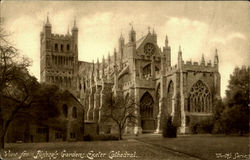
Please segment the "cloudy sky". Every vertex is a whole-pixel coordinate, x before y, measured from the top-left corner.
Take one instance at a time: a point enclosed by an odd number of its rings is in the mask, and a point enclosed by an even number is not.
[[[249,65],[250,59],[249,53],[250,13],[250,6],[248,2],[227,2],[223,1],[219,2],[196,2],[192,1],[188,2],[165,2],[161,1],[153,2],[146,1],[142,2],[131,2],[119,1],[121,2],[99,1],[95,2],[89,1],[72,1],[74,2],[60,1],[49,2],[43,1],[21,1],[23,2],[13,1],[11,2],[1,1],[1,15],[5,20],[5,26],[12,34],[11,40],[22,53],[33,60],[33,64],[30,68],[31,73],[40,79],[40,74],[39,62],[40,58],[39,43],[39,36],[44,22],[48,13],[52,27],[52,32],[60,34],[66,34],[68,29],[72,27],[75,18],[79,29],[79,59],[83,61],[90,61],[95,60],[103,55],[107,56],[109,51],[112,53],[114,47],[117,47],[117,42],[121,32],[127,42],[128,32],[130,28],[129,23],[132,23],[137,35],[137,39],[148,32],[148,27],[153,28],[158,36],[158,46],[163,47],[165,36],[168,35],[170,45],[172,49],[172,64],[176,64],[177,58],[178,46],[181,45],[183,53],[184,60],[200,61],[202,53],[204,54],[206,61],[213,60],[215,47],[218,49],[220,61],[221,85],[221,95],[224,96],[224,92],[228,83],[229,77],[235,66]]]

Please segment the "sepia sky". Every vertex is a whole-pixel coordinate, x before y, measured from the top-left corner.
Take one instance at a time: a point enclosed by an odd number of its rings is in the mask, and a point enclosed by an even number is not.
[[[30,69],[31,73],[40,79],[40,48],[39,39],[43,24],[48,13],[52,27],[52,33],[66,34],[68,29],[72,27],[75,18],[79,29],[79,60],[84,61],[96,61],[97,57],[107,56],[109,52],[113,53],[114,47],[118,48],[117,43],[121,32],[125,38],[126,43],[128,39],[129,23],[132,23],[136,32],[137,39],[148,33],[148,27],[153,28],[157,34],[158,38],[158,46],[163,47],[166,34],[168,35],[172,52],[172,65],[176,64],[177,58],[178,46],[181,45],[184,60],[200,61],[203,52],[206,62],[214,59],[214,51],[216,47],[219,53],[221,80],[221,96],[224,97],[230,74],[232,73],[235,66],[249,65],[250,61],[249,51],[250,15],[250,7],[249,2],[245,1],[237,2],[216,1],[198,2],[193,1],[185,2],[172,1],[168,2],[160,1],[153,2],[151,1],[129,2],[122,1],[118,2],[106,1],[60,1],[9,1],[11,2],[1,1],[1,15],[4,19],[6,29],[11,33],[11,42],[19,49],[21,53],[31,58],[33,63]]]

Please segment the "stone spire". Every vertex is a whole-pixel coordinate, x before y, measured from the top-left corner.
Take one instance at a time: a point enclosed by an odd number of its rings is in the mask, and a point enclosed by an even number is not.
[[[182,58],[182,55],[181,46],[179,45],[178,58]]]
[[[168,36],[166,34],[165,41],[165,47],[168,47]]]
[[[123,56],[123,55],[124,41],[125,43],[122,33],[121,34],[118,42],[119,46],[119,52],[118,50],[119,54],[119,59],[122,60]]]
[[[102,63],[102,78],[104,78],[105,72],[105,59],[103,54]]]
[[[130,22],[131,28],[131,29],[129,33],[129,42],[135,42],[136,40],[136,33],[133,28],[133,26]]]
[[[120,41],[124,41],[124,36],[123,38],[122,32],[119,39]]]
[[[76,23],[76,19],[74,19],[74,25],[72,29],[73,30],[78,30]]]
[[[182,58],[182,55],[181,46],[179,46],[178,57],[178,66],[181,70],[182,66],[182,60],[183,62]]]
[[[219,63],[218,51],[216,47],[215,52],[214,61],[214,65],[218,65]]]
[[[150,26],[148,26],[148,34],[151,34],[150,30]]]
[[[94,60],[92,62],[92,70],[91,79],[94,80],[94,75],[95,71]]]
[[[110,51],[108,54],[108,65],[112,64],[111,63]]]
[[[155,43],[157,43],[157,34],[155,32],[154,27],[153,30],[152,36],[154,40]]]
[[[49,14],[47,12],[47,19],[45,25],[47,27],[51,27],[51,24],[49,20]]]
[[[67,35],[70,35],[69,28],[69,27],[68,25]]]
[[[205,61],[204,54],[202,52],[201,64],[204,65],[205,65]]]
[[[214,66],[217,66],[218,68],[219,63],[219,59],[218,52],[217,48],[215,49],[214,62]]]
[[[117,56],[116,48],[114,48],[114,64],[116,64]]]
[[[97,65],[96,74],[96,78],[99,79],[99,58],[97,58]]]

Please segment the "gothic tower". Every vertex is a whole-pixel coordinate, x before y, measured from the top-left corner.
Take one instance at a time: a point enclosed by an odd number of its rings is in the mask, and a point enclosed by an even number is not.
[[[67,89],[76,96],[77,90],[77,84],[78,64],[78,29],[75,21],[71,34],[69,33],[64,35],[54,34],[52,32],[52,26],[49,21],[49,17],[47,17],[47,20],[40,35],[40,74],[41,82],[44,82],[56,84],[60,87]]]

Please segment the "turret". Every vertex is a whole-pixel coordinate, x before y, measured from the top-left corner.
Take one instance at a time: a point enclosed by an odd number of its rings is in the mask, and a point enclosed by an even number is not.
[[[214,66],[218,66],[219,65],[219,61],[218,52],[216,48],[215,50],[214,62]]]
[[[111,62],[110,51],[108,54],[108,68],[107,77],[109,81],[110,76],[110,72],[111,68],[110,70],[111,66]]]
[[[51,31],[52,27],[50,21],[49,23],[49,18],[47,15],[47,20],[44,26],[44,33],[46,37],[50,37],[51,35]]]
[[[171,49],[168,42],[168,37],[166,34],[165,41],[165,46],[163,48],[163,53],[166,58],[166,63],[167,67],[170,67],[171,65]]]
[[[203,65],[205,65],[205,61],[204,54],[202,54],[201,63],[201,65],[205,66]]]
[[[152,36],[155,43],[157,44],[157,35],[154,30],[153,28],[153,31]]]
[[[169,47],[168,40],[168,36],[166,34],[165,41],[165,47]]]
[[[136,33],[133,28],[133,25],[129,33],[129,42],[135,43],[136,39]]]
[[[123,56],[129,59],[133,59],[135,57],[136,53],[136,42],[135,44],[136,40],[136,33],[133,28],[133,26],[132,26],[130,31],[129,34],[129,44],[128,42],[126,49],[127,47],[126,52],[127,50],[126,55]],[[132,61],[128,63],[130,64],[128,65],[132,65]]]
[[[123,57],[123,51],[124,43],[125,43],[122,33],[121,35],[118,42],[119,46],[120,59],[124,58]]]
[[[96,78],[98,81],[100,77],[99,76],[99,70],[100,72],[99,68],[100,70],[99,63],[99,58],[97,58],[97,63],[96,74]]]
[[[105,59],[103,54],[102,65],[102,78],[104,78],[105,74]]]
[[[74,25],[72,29],[73,42],[74,50],[77,54],[78,52],[78,29],[76,25],[76,20],[74,20]]]
[[[69,27],[68,25],[67,35],[69,36],[70,34]]]
[[[93,82],[94,78],[95,68],[94,63],[94,59],[92,62],[92,68],[91,79]]]
[[[108,66],[110,67],[111,62],[110,51],[108,54]]]
[[[181,68],[182,68],[182,55],[181,46],[179,46],[178,57],[178,67]]]
[[[113,61],[114,65],[116,65],[117,57],[116,47],[115,49],[114,47],[114,63]]]

